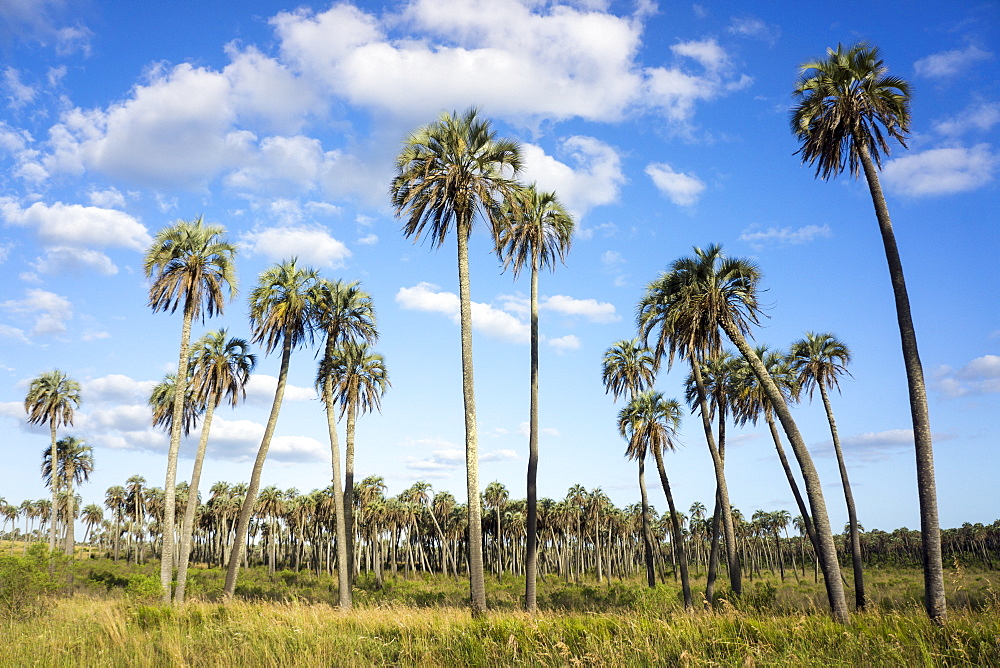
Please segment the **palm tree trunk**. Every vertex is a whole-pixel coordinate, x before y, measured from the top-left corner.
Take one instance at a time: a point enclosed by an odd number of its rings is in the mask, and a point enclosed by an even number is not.
[[[64,466],[66,466],[67,502],[68,506],[67,511],[67,517],[66,532],[64,546],[64,553],[71,557],[74,555],[75,542],[75,498],[73,494],[73,486],[75,474],[75,468],[69,458]]]
[[[639,484],[641,496],[641,511],[642,533],[644,549],[647,585],[651,588],[654,588],[656,583],[652,542],[652,537],[650,529],[649,510],[647,493],[644,475],[644,462],[645,456],[638,457],[639,479]]]
[[[327,372],[323,385],[323,397],[331,446],[332,478],[334,489],[334,504],[337,552],[338,590],[338,603],[341,610],[350,610],[352,606],[351,580],[352,558],[348,551],[348,547],[345,498],[341,480],[341,468],[335,412],[336,408],[333,393],[333,376]],[[335,341],[328,337],[326,345],[326,360],[333,360]]]
[[[765,409],[765,419],[768,425],[781,463],[803,521],[804,527],[809,538],[814,547],[817,545],[813,523],[810,517],[809,511],[803,499],[781,443],[779,434],[771,411]]]
[[[174,534],[177,461],[184,419],[183,415],[187,389],[187,376],[189,357],[189,344],[192,321],[194,316],[196,303],[194,299],[194,293],[189,292],[185,301],[172,414],[170,441],[164,490],[164,513],[162,527],[162,539],[160,577],[162,591],[161,602],[168,605],[171,601],[171,582],[173,578]]]
[[[49,542],[49,548],[50,554],[55,552],[57,541],[57,514],[59,485],[57,440],[56,421],[50,417],[49,421],[51,442],[50,460],[51,464],[51,479],[52,499],[50,511]]]
[[[259,486],[263,467],[280,411],[286,385],[292,345],[292,336],[287,331],[284,336],[280,369],[274,399],[260,447],[252,471],[251,480],[241,507],[235,532],[235,536],[229,558],[226,578],[223,594],[224,599],[231,600],[234,593],[240,562],[244,554],[249,524]]]
[[[663,461],[662,454],[658,448],[654,448],[653,452],[662,486],[668,503],[668,508],[671,515],[671,527],[673,535],[673,545],[676,552],[680,571],[685,609],[690,610],[693,606],[689,579],[687,558],[683,542],[683,538],[670,486]]]
[[[922,555],[925,585],[925,606],[931,620],[938,624],[944,624],[947,616],[944,586],[940,528],[933,457],[933,446],[925,384],[902,266],[888,210],[877,173],[864,142],[855,141],[870,191],[884,246],[894,295],[903,356],[908,386],[915,448],[922,544]]]
[[[468,252],[468,242],[471,220],[459,222],[456,232],[458,251],[461,345],[466,444],[470,591],[471,610],[473,617],[483,617],[486,610],[485,585],[483,565],[482,534],[478,463],[478,446],[472,354],[472,326]]]
[[[856,603],[856,609],[863,611],[866,607],[866,602],[862,558],[859,531],[854,499],[834,417],[826,386],[825,379],[820,378],[818,383],[829,423],[843,487],[848,514],[850,534],[850,539]]]
[[[824,573],[824,580],[833,618],[837,622],[846,624],[849,620],[837,555],[819,477],[804,441],[781,393],[761,361],[741,333],[730,320],[724,319],[721,324],[724,331],[753,369],[783,427],[800,467],[812,511],[811,515],[816,533],[818,546],[817,556]]]
[[[214,393],[208,399],[207,403],[190,483],[180,539],[181,540],[180,553],[177,566],[177,581],[174,596],[174,604],[183,604],[185,599],[187,572],[192,542],[194,520],[198,504],[198,493],[201,473],[214,412],[219,399]]]
[[[530,363],[529,454],[527,474],[527,515],[525,565],[525,610],[532,613],[537,611],[537,485],[538,449],[538,372],[539,350],[538,327],[538,260],[537,253],[533,251],[532,258],[530,296]]]
[[[727,486],[725,476],[723,459],[716,445],[712,430],[709,410],[699,361],[692,355],[690,359],[693,374],[696,384],[702,421],[709,450],[713,460],[721,509],[723,529],[725,535],[727,562],[732,591],[734,596],[740,596],[742,589],[741,568],[736,541]],[[724,416],[720,414],[719,419],[723,422]]]
[[[349,583],[354,584],[356,572],[354,565],[355,560],[354,501],[354,484],[355,436],[357,409],[357,394],[356,389],[352,389],[348,404],[346,431],[346,455],[345,468],[346,472],[342,507],[345,519],[346,550],[349,568],[348,573]]]

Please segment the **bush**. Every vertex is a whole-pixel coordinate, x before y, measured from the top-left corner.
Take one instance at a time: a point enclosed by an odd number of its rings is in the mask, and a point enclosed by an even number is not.
[[[159,599],[163,592],[159,579],[153,577],[149,575],[143,575],[139,574],[130,576],[125,590],[128,597],[133,599],[154,601]]]
[[[30,547],[26,557],[7,556],[0,557],[0,618],[11,619],[24,619],[41,613],[45,608],[47,595],[57,588],[49,569],[50,563],[48,548],[43,544],[35,544]]]

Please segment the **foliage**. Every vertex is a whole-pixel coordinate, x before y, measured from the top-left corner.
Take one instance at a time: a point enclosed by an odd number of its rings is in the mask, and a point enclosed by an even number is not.
[[[45,612],[47,600],[46,596],[57,588],[49,567],[49,552],[45,544],[35,543],[29,550],[27,556],[0,556],[0,620],[30,618]],[[60,559],[53,552],[52,559]]]

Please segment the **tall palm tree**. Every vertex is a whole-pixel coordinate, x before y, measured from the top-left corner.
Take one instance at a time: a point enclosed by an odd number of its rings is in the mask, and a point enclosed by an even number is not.
[[[200,217],[193,221],[180,221],[159,231],[144,257],[144,273],[150,281],[149,305],[153,312],[166,311],[173,313],[181,306],[183,314],[165,485],[165,506],[160,574],[163,603],[170,603],[173,572],[176,478],[177,459],[182,432],[188,370],[190,334],[193,320],[224,312],[226,290],[230,299],[234,298],[237,280],[234,261],[236,246],[223,239],[226,229],[219,225],[206,225]]]
[[[882,153],[889,153],[888,137],[904,146],[910,123],[910,87],[904,79],[889,74],[877,47],[861,41],[849,48],[827,49],[827,58],[803,63],[793,94],[797,101],[791,113],[791,128],[799,142],[802,161],[816,166],[816,176],[828,180],[846,169],[856,178],[863,169],[871,196],[888,264],[907,379],[914,436],[925,584],[925,605],[930,618],[941,625],[947,617],[931,431],[924,378],[902,265],[888,209],[878,177]]]
[[[86,543],[93,538],[93,528],[101,525],[104,520],[103,510],[99,505],[91,503],[84,507],[81,514],[86,529],[85,530],[84,542]]]
[[[174,398],[176,387],[176,374],[168,373],[163,378],[152,390],[148,401],[152,414],[152,426],[161,427],[169,433],[172,429]],[[186,389],[187,396],[183,404],[182,421],[182,430],[183,434],[186,438],[196,426],[204,407],[199,405],[194,399],[193,389],[189,385]],[[192,380],[189,368],[188,383]]]
[[[226,399],[234,409],[246,396],[246,386],[256,364],[256,356],[249,352],[249,344],[242,338],[228,336],[225,329],[206,332],[191,348],[190,387],[194,405],[204,406],[204,416],[185,507],[177,569],[177,583],[173,599],[177,604],[184,603],[188,565],[196,511],[199,503],[199,487],[202,468],[215,409]]]
[[[538,374],[539,352],[538,319],[538,273],[543,268],[555,269],[557,259],[564,261],[570,247],[574,224],[572,218],[559,201],[554,192],[539,192],[533,184],[520,190],[520,201],[507,207],[508,224],[502,228],[497,241],[498,253],[507,266],[512,267],[515,279],[526,265],[530,267],[530,350],[529,453],[527,473],[527,516],[525,566],[526,579],[525,609],[531,613],[537,610],[536,588],[537,566],[537,478],[538,454]]]
[[[492,228],[494,239],[503,221],[503,203],[516,201],[516,177],[521,169],[520,151],[517,142],[497,138],[488,120],[480,119],[474,107],[461,115],[444,113],[436,121],[418,129],[407,138],[396,162],[397,173],[391,185],[390,192],[397,217],[405,216],[404,235],[417,238],[426,233],[435,246],[441,246],[453,230],[457,240],[463,387],[465,416],[467,484],[469,523],[470,604],[473,616],[483,616],[486,608],[482,550],[481,509],[479,495],[478,449],[472,356],[472,321],[468,258],[468,242],[477,213]]]
[[[819,477],[807,448],[781,392],[745,338],[751,325],[758,322],[760,309],[757,294],[760,272],[752,263],[742,259],[727,259],[720,248],[714,245],[706,249],[694,248],[694,257],[680,259],[672,263],[670,270],[649,286],[639,309],[639,326],[647,337],[659,328],[657,352],[671,357],[678,351],[696,359],[709,351],[719,350],[721,331],[733,343],[750,365],[769,398],[797,458],[810,502],[831,613],[835,620],[846,624],[849,617],[833,538]],[[721,461],[712,439],[704,390],[699,389],[703,421],[724,503],[724,518],[728,513],[727,542],[736,545],[727,493],[721,473]],[[692,371],[700,386],[700,364],[692,364]]]
[[[697,260],[685,259],[676,260],[671,270],[650,284],[638,307],[637,322],[641,336],[647,342],[658,328],[655,352],[657,362],[667,355],[669,368],[676,352],[688,359],[696,389],[697,401],[708,448],[713,461],[717,487],[717,505],[720,509],[726,545],[728,570],[733,594],[739,596],[742,590],[741,568],[724,470],[724,461],[713,434],[709,401],[702,374],[703,362],[721,353],[721,339],[717,319],[730,308],[745,330],[748,320],[755,319],[755,313],[741,310],[738,292],[731,290],[731,270],[721,274],[715,271],[715,258],[721,251],[713,245],[708,251],[711,262],[706,265],[701,249],[696,249]]]
[[[105,495],[105,505],[111,512],[114,518],[114,563],[118,562],[121,534],[121,524],[125,517],[127,510],[126,506],[127,500],[127,493],[124,487],[118,485],[107,488]]]
[[[74,483],[78,485],[88,481],[94,468],[93,448],[80,439],[70,436],[66,436],[57,442],[55,466],[53,468],[52,450],[46,447],[42,452],[41,474],[46,485],[58,489],[66,495],[66,525],[64,551],[67,555],[73,555],[75,544],[74,532],[76,512],[75,503],[77,498],[73,492]]]
[[[611,393],[615,402],[622,396],[628,400],[652,386],[655,378],[656,358],[638,339],[618,341],[605,352],[602,363],[602,380],[606,388],[606,394]]]
[[[58,461],[56,430],[60,425],[73,426],[74,410],[81,404],[81,389],[78,382],[70,378],[59,369],[41,374],[31,381],[24,403],[28,424],[49,425],[50,433],[50,455],[53,460]],[[54,551],[56,547],[56,516],[59,487],[58,482],[52,486],[52,502],[50,506],[49,529],[49,550]]]
[[[849,348],[832,334],[807,332],[804,338],[793,343],[790,349],[790,363],[798,375],[798,382],[802,391],[808,391],[810,401],[813,397],[815,388],[819,387],[829,424],[847,506],[856,603],[856,609],[865,610],[866,604],[861,547],[856,508],[829,395],[828,389],[839,388],[839,376],[850,373],[846,370],[852,356]]]
[[[341,467],[335,416],[334,378],[331,372],[332,359],[339,346],[356,341],[375,341],[377,337],[375,314],[370,296],[362,290],[357,282],[347,283],[322,279],[316,285],[312,295],[313,315],[317,329],[325,334],[326,338],[323,355],[319,367],[316,384],[325,407],[330,441],[333,484],[336,509],[336,524],[338,559],[339,605],[344,610],[351,608],[351,584],[353,580],[353,524],[348,518],[352,519],[353,503],[353,448],[348,455],[349,469],[346,485],[341,482]]]
[[[250,296],[249,312],[253,334],[252,342],[263,344],[265,353],[269,354],[280,346],[282,351],[278,378],[273,403],[252,471],[250,483],[241,506],[235,532],[235,539],[230,553],[224,590],[224,598],[231,599],[234,593],[238,571],[246,546],[247,534],[263,467],[280,411],[287,380],[291,354],[294,349],[313,340],[311,295],[319,278],[315,270],[298,267],[296,260],[292,259],[273,266],[263,272]]]

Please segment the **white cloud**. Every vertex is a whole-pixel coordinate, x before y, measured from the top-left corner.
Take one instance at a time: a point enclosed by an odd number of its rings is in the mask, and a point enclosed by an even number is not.
[[[372,233],[358,239],[357,239],[356,243],[362,245],[373,245],[377,244],[379,240],[378,236]]]
[[[37,259],[31,265],[38,274],[79,274],[86,271],[93,271],[106,276],[118,274],[118,269],[108,256],[99,251],[64,246],[45,248],[45,256]]]
[[[248,402],[270,405],[273,401],[277,385],[277,378],[266,374],[252,374],[246,386],[246,394]],[[317,394],[314,388],[308,388],[286,383],[283,401],[307,401],[317,399]]]
[[[870,432],[853,435],[842,439],[841,444],[844,451],[851,454],[847,457],[856,461],[871,462],[881,460],[898,453],[913,451],[914,441],[912,429],[894,429],[880,432]],[[828,440],[820,444],[817,453],[831,458],[835,453],[833,449],[832,442]],[[951,440],[954,436],[946,434],[933,434],[932,439],[936,442]]]
[[[969,148],[960,147],[931,149],[921,153],[906,155],[892,160],[885,165],[883,172],[886,185],[895,192],[915,197],[952,194],[972,191],[990,182],[1000,160],[988,144],[982,143]]]
[[[615,305],[605,302],[600,302],[595,299],[577,299],[563,295],[554,295],[540,299],[539,308],[556,312],[560,314],[583,317],[591,322],[603,324],[620,321],[621,317],[616,312]]]
[[[526,343],[530,337],[528,325],[509,313],[484,303],[472,302],[472,321],[473,329],[480,331],[488,336],[516,343]],[[400,288],[396,296],[396,302],[404,309],[441,313],[449,316],[453,322],[458,323],[460,304],[458,296],[453,293],[442,292],[438,286],[427,283],[421,283],[411,288]]]
[[[917,75],[933,78],[949,78],[959,75],[976,63],[994,58],[992,53],[979,48],[973,44],[964,49],[945,51],[930,55],[920,59],[913,64]]]
[[[729,33],[763,40],[772,45],[776,43],[781,34],[781,30],[779,26],[775,25],[769,25],[759,18],[753,17],[733,17],[727,29]]]
[[[498,449],[481,454],[479,458],[481,462],[492,462],[499,461],[516,460],[518,457],[517,452],[511,449]]]
[[[111,374],[106,376],[86,381],[82,385],[82,393],[88,404],[92,404],[105,402],[115,404],[135,402],[143,403],[147,401],[153,388],[157,385],[158,381],[137,381],[127,376],[120,374]]]
[[[645,172],[653,181],[657,188],[673,202],[679,206],[693,206],[707,186],[697,176],[692,173],[675,172],[667,163],[651,163],[645,168]]]
[[[517,433],[521,436],[525,438],[529,437],[530,423],[525,421],[518,424]],[[561,435],[559,431],[553,428],[542,427],[538,430],[540,434],[554,437],[558,437]]]
[[[728,57],[725,52],[714,39],[705,39],[707,40],[682,42],[669,47],[675,54],[691,58],[697,61],[706,69],[712,71],[718,70],[728,63]]]
[[[555,349],[557,352],[562,353],[567,351],[579,349],[582,345],[579,339],[574,335],[571,334],[560,337],[547,340],[548,345]]]
[[[247,162],[245,166],[230,174],[225,179],[225,184],[229,187],[255,193],[293,194],[310,191],[317,186],[325,158],[319,139],[302,136],[291,137],[270,137],[263,140],[258,151]]]
[[[111,187],[104,191],[92,190],[88,193],[88,197],[92,206],[106,209],[111,208],[120,208],[124,207],[126,203],[124,195],[116,188]]]
[[[8,101],[8,107],[15,109],[19,109],[32,102],[35,98],[36,92],[33,88],[24,84],[20,81],[20,73],[15,69],[8,66],[2,70],[2,79],[0,79],[0,90],[3,90]]]
[[[44,243],[59,245],[107,247],[123,247],[141,251],[146,250],[152,240],[145,227],[130,215],[116,210],[58,202],[51,205],[36,202],[26,209],[22,209],[13,198],[0,197],[0,212],[6,224],[34,228]]]
[[[546,154],[542,148],[529,143],[522,144],[522,156],[525,166],[523,176],[524,182],[536,182],[540,191],[556,192],[560,200],[578,221],[592,208],[617,201],[620,189],[626,180],[621,168],[621,158],[615,148],[592,137],[572,136],[562,141],[559,146],[559,154],[568,156],[572,166]]]
[[[276,261],[286,260],[292,257],[298,257],[303,264],[336,268],[343,267],[346,260],[352,254],[345,244],[331,236],[324,228],[317,226],[289,225],[254,230],[243,235],[242,239],[248,246],[251,254],[260,255]]]
[[[934,381],[939,390],[948,396],[957,397],[1000,393],[1000,355],[987,354],[973,360],[963,367],[957,370],[947,366],[940,367],[935,373]]]
[[[0,309],[34,322],[30,334],[34,336],[63,334],[67,331],[65,321],[73,317],[72,306],[69,300],[54,293],[38,289],[27,289],[25,298],[20,300],[8,300],[0,303]]]
[[[977,102],[967,107],[957,115],[935,123],[933,129],[942,134],[954,137],[970,132],[987,132],[995,125],[1000,122],[1000,102]]]
[[[797,228],[787,227],[782,228],[770,227],[765,230],[759,230],[751,227],[741,233],[739,240],[748,243],[754,248],[759,250],[769,245],[797,245],[809,243],[818,238],[829,238],[832,233],[828,224],[819,225],[811,224]]]

